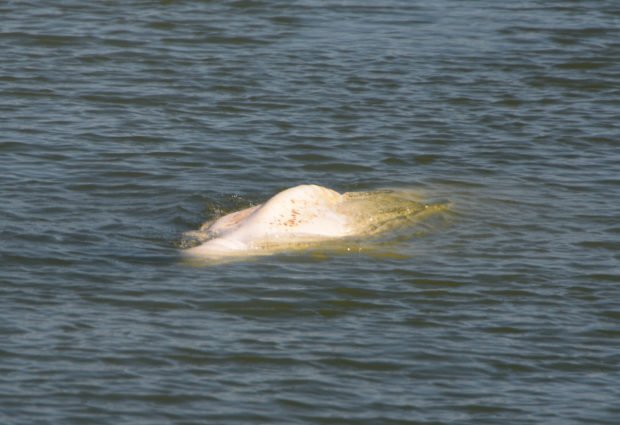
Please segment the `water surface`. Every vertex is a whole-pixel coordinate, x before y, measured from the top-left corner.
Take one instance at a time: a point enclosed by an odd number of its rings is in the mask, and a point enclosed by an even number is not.
[[[0,5],[0,397],[0,422],[10,424],[521,424],[615,424],[620,416],[620,213],[620,127],[619,7],[614,1],[544,2],[529,0],[516,3],[437,1],[240,1],[212,2],[5,2]],[[397,188],[416,190],[454,205],[449,215],[398,241],[397,255],[373,255],[357,251],[289,253],[211,267],[189,267],[180,260],[176,246],[183,233],[220,214],[262,202],[281,189],[304,183],[320,184],[342,192]]]

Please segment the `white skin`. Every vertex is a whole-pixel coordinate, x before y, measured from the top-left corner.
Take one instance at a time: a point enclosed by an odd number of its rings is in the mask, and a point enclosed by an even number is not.
[[[314,185],[302,185],[282,191],[263,204],[226,215],[207,226],[206,231],[215,237],[199,246],[186,250],[186,254],[197,256],[222,255],[255,249],[261,242],[268,241],[321,238],[338,238],[353,234],[346,216],[337,211],[337,205],[342,202],[342,195],[330,189]]]
[[[200,246],[184,250],[185,254],[193,257],[212,258],[231,256],[258,255],[292,248],[322,241],[373,236],[392,229],[410,225],[420,214],[445,209],[445,205],[430,206],[419,203],[419,197],[411,192],[401,191],[352,192],[341,194],[333,190],[315,185],[300,185],[280,192],[263,204],[232,213],[204,225],[199,232],[189,232],[203,242]]]

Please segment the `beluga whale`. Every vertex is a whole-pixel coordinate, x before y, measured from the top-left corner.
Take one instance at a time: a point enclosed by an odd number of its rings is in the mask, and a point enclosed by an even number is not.
[[[340,193],[328,188],[311,184],[297,186],[281,191],[262,204],[231,213],[207,222],[197,231],[188,232],[183,236],[197,245],[183,250],[184,255],[192,258],[215,259],[256,256],[309,248],[336,241],[348,243],[374,237],[409,226],[431,213],[445,210],[447,203],[430,204],[422,202],[419,195],[403,190],[384,190]]]

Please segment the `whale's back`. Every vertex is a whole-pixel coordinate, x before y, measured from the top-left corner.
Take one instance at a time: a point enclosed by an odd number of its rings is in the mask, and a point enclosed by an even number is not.
[[[301,185],[280,192],[263,204],[229,214],[203,226],[196,237],[202,244],[184,251],[189,255],[214,258],[233,255],[256,255],[300,248],[331,240],[353,240],[361,238],[369,238],[414,225],[421,217],[446,209],[446,204],[427,205],[421,202],[419,197],[411,192],[390,190],[367,192],[350,192],[342,194],[324,187],[313,185]]]
[[[350,234],[350,227],[345,215],[338,213],[336,206],[342,201],[342,195],[333,190],[315,185],[302,185],[280,192],[250,214],[238,229],[240,239],[277,238],[296,236],[340,237]]]

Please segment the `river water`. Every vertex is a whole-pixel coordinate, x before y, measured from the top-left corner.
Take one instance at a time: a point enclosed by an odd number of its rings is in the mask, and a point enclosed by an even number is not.
[[[294,0],[74,2],[0,2],[0,423],[11,424],[618,424],[620,413],[620,7],[615,0],[549,1],[348,1]],[[320,184],[342,192],[396,188],[417,191],[432,199],[450,202],[450,212],[398,240],[385,255],[362,250],[293,252],[198,268],[182,261],[177,248],[182,234],[219,215],[262,202],[280,190],[302,183]]]

